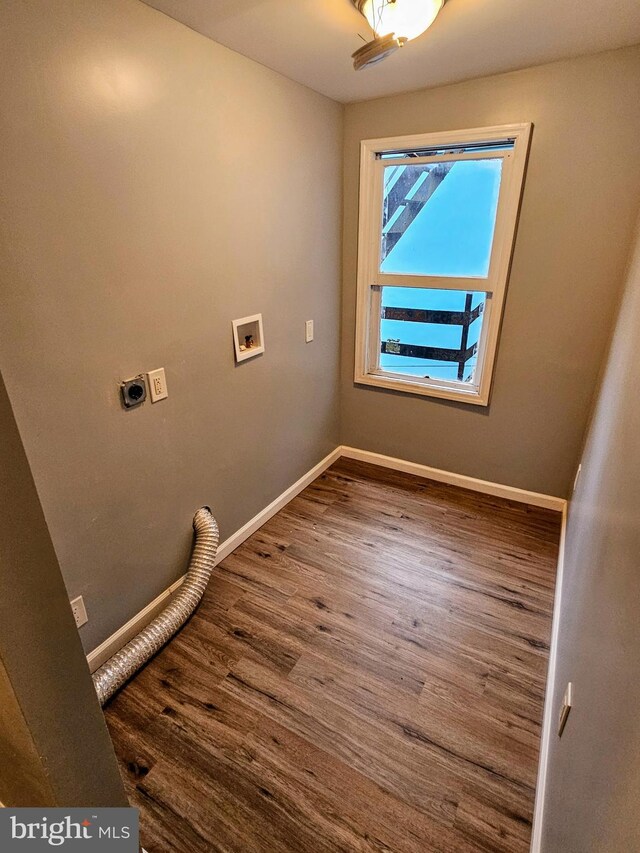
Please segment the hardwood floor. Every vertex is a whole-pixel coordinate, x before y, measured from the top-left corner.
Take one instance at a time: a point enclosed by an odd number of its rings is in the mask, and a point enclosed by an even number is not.
[[[560,523],[560,514],[341,459],[217,567],[201,608],[179,635],[113,700],[105,712],[132,804],[141,810],[142,843],[150,853],[165,851],[296,851],[379,851],[455,853],[466,851],[528,851],[529,847]]]

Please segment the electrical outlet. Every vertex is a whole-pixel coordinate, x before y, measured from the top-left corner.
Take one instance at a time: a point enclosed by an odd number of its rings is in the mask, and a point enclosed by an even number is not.
[[[305,342],[309,343],[314,340],[314,320],[307,320],[305,323]]]
[[[125,409],[131,409],[136,407],[143,403],[146,399],[147,391],[144,376],[141,374],[132,379],[124,381],[120,385],[122,400]]]
[[[567,685],[563,699],[563,702],[560,710],[558,726],[558,736],[561,737],[565,727],[572,706],[573,696],[573,691],[572,684],[570,681]]]
[[[159,368],[147,374],[151,402],[154,403],[164,399],[168,397],[168,393],[164,368]]]
[[[88,622],[88,618],[82,595],[78,596],[70,602],[75,621],[78,628],[87,623]]]

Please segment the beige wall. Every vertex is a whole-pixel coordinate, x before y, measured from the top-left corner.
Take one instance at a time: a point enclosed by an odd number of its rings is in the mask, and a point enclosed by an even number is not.
[[[0,657],[0,766],[3,770],[0,774],[0,806],[11,804],[16,805],[47,806],[55,803],[55,798],[47,777],[27,722],[21,709],[19,700],[15,693],[9,676]]]
[[[223,538],[231,534],[337,445],[342,107],[208,40],[135,0],[6,0],[1,9],[0,83],[3,216],[0,225],[0,360],[68,590],[85,596],[90,622],[81,632],[86,649],[96,646],[184,572],[192,537],[191,519],[198,506],[210,504],[220,521]],[[163,365],[166,370],[170,399],[126,413],[120,408],[118,381]],[[267,353],[236,367],[232,352],[231,320],[256,312],[263,312]],[[316,341],[304,344],[304,320],[314,318]]]
[[[67,594],[4,383],[0,373],[0,561],[0,801],[6,806],[124,806],[127,801],[107,728],[96,695],[67,598]]]
[[[600,394],[583,458],[580,478],[570,509],[567,532],[556,676],[552,689],[554,722],[568,681],[574,686],[573,708],[561,740],[552,732],[543,823],[542,853],[626,853],[640,849],[640,714],[640,681],[637,674],[640,649],[638,606],[640,536],[640,399],[638,395],[638,330],[640,326],[640,230]]]
[[[592,397],[623,275],[640,191],[640,159],[635,155],[640,137],[640,47],[636,47],[469,82],[346,106],[345,119],[343,353],[342,382],[342,440],[346,444],[517,487],[564,496],[572,482]],[[534,122],[533,138],[490,407],[486,409],[354,385],[353,374],[359,141],[365,138],[522,122]]]
[[[346,107],[344,149],[344,251],[342,433],[338,425],[339,273],[343,108],[193,32],[137,1],[10,0],[2,5],[2,160],[5,214],[0,223],[0,360],[70,596],[84,594],[91,621],[80,631],[86,649],[93,648],[183,573],[191,543],[191,515],[202,503],[213,506],[226,538],[340,442],[552,495],[568,493],[619,288],[640,186],[640,159],[630,156],[640,137],[640,47]],[[360,138],[532,120],[535,128],[491,405],[485,409],[353,385],[358,145]],[[121,411],[117,388],[119,380],[164,365],[170,399],[129,412]],[[229,326],[233,318],[260,311],[265,315],[266,355],[235,367]],[[316,341],[306,346],[302,323],[315,319]]]

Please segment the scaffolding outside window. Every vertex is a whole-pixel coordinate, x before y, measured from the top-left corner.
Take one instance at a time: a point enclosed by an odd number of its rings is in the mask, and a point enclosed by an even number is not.
[[[355,382],[487,405],[529,143],[531,124],[380,140],[369,140],[361,143],[361,166]]]

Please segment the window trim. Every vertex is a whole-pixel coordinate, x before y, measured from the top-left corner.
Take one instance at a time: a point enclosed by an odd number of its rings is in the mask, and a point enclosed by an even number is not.
[[[354,379],[356,383],[487,406],[489,401],[504,303],[512,257],[532,128],[531,122],[490,127],[364,140],[360,143],[360,172],[355,365]],[[383,168],[392,165],[444,162],[453,159],[485,159],[502,158],[503,166],[488,277],[450,277],[380,273],[380,262],[383,198]],[[442,289],[476,290],[487,294],[481,334],[478,344],[479,385],[465,387],[448,387],[454,383],[444,380],[425,380],[381,371],[377,368],[380,345],[379,324],[381,287],[386,285]],[[402,158],[401,151],[492,143],[506,139],[513,140],[513,149]],[[398,158],[382,159],[376,155],[386,152],[399,152]]]

